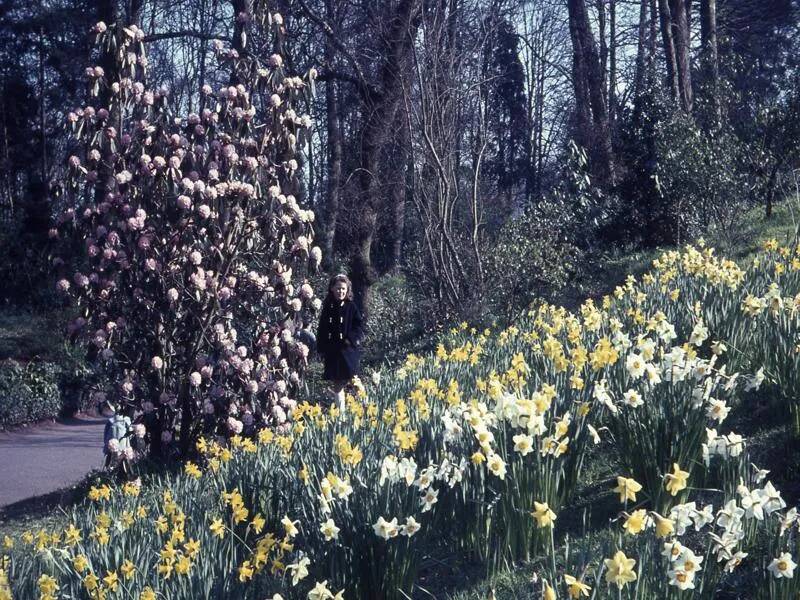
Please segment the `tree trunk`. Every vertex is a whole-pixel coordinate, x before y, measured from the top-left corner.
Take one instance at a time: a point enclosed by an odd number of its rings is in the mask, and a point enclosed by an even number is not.
[[[679,98],[678,70],[676,62],[676,51],[673,36],[671,12],[668,0],[658,0],[659,8],[659,19],[663,42],[666,64],[668,85],[672,99],[677,102]]]
[[[716,0],[702,0],[700,5],[701,15],[701,36],[702,56],[704,77],[712,111],[713,127],[717,127],[721,119],[721,109],[718,85],[719,72],[718,59],[717,27],[716,16]]]
[[[592,170],[599,186],[604,187],[614,184],[614,173],[608,116],[605,100],[604,78],[601,69],[600,59],[592,32],[584,0],[568,0],[569,24],[573,48],[573,82],[576,102],[577,124],[577,142],[588,150],[592,159]]]
[[[233,48],[242,56],[247,52],[251,43],[251,33],[252,29],[251,24],[253,17],[254,0],[231,0],[233,12],[234,25],[233,32]],[[240,79],[234,67],[230,77],[230,84],[233,85],[240,83]]]
[[[354,250],[350,262],[354,295],[366,320],[369,309],[369,291],[377,276],[371,258],[371,250],[376,227],[378,211],[382,209],[381,187],[378,180],[381,154],[386,145],[399,108],[403,98],[403,87],[401,76],[409,59],[416,32],[420,23],[422,0],[402,0],[397,4],[386,34],[386,54],[379,73],[379,90],[370,94],[363,108],[364,125],[361,137],[359,180],[361,191],[360,209],[354,224]]]
[[[693,99],[691,75],[691,67],[689,17],[688,10],[690,5],[684,0],[670,0],[673,35],[677,70],[680,106],[686,114],[691,114],[693,107]]]
[[[656,80],[656,66],[657,44],[657,16],[658,14],[656,0],[648,0],[649,16],[648,57],[648,85],[653,86]]]
[[[616,117],[616,81],[617,73],[616,50],[616,0],[609,0],[609,66],[608,89],[608,99],[609,121],[612,125]]]
[[[645,47],[647,28],[648,0],[641,0],[637,36],[637,49],[634,78],[633,104],[634,102],[633,121],[637,125],[641,122],[643,89],[645,77]]]
[[[402,263],[402,247],[404,236],[407,176],[406,169],[408,161],[410,138],[410,132],[403,112],[398,110],[397,121],[397,146],[392,170],[394,174],[391,191],[391,210],[393,218],[391,225],[391,236],[392,244],[387,267],[387,271],[396,271]]]
[[[608,60],[609,48],[606,36],[606,19],[605,0],[596,0],[598,34],[600,65],[600,72],[603,79],[603,87],[606,105],[608,107],[608,98],[605,83],[608,70]]]
[[[338,216],[341,184],[342,164],[342,140],[338,90],[337,82],[333,79],[328,79],[325,84],[328,154],[328,170],[324,228],[323,237],[323,267],[327,272],[333,267],[334,241]],[[324,51],[325,60],[328,68],[332,68],[335,58],[335,51],[332,40],[326,36]],[[326,0],[325,4],[328,23],[334,23],[334,14],[333,0]]]

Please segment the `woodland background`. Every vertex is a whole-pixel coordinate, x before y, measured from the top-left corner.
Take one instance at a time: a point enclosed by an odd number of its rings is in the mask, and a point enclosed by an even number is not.
[[[800,124],[800,10],[789,0],[276,0],[269,9],[282,13],[289,33],[285,55],[289,70],[318,69],[317,94],[308,110],[315,118],[314,135],[303,151],[301,205],[316,211],[316,241],[324,251],[321,283],[334,271],[348,271],[381,351],[457,319],[510,319],[535,298],[558,299],[586,296],[604,255],[680,243],[711,231],[723,240],[736,238],[742,214],[756,206],[769,218],[776,202],[795,188]],[[92,58],[90,29],[97,21],[134,23],[146,31],[150,84],[166,87],[177,114],[203,109],[202,85],[225,85],[232,77],[212,60],[215,41],[235,41],[249,25],[237,16],[251,13],[253,0],[68,0],[30,2],[0,1],[0,298],[7,307],[48,314],[58,307],[49,278],[47,231],[65,199],[60,186],[70,148],[64,116],[88,93],[83,70]],[[269,56],[271,49],[254,32],[249,50]]]

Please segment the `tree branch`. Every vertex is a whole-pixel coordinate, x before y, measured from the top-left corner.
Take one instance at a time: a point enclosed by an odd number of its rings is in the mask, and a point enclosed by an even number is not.
[[[218,40],[225,41],[229,43],[233,43],[231,38],[226,37],[213,34],[209,34],[197,31],[187,30],[182,31],[168,32],[152,34],[145,36],[143,40],[145,43],[150,42],[167,39],[173,39],[183,37],[191,37],[208,40]]]
[[[315,24],[322,28],[325,33],[330,39],[335,48],[343,54],[350,63],[356,74],[357,83],[361,90],[365,95],[369,96],[370,92],[370,87],[360,65],[355,57],[352,53],[337,36],[329,24],[310,9],[304,0],[298,0],[298,3],[308,18],[312,20]]]

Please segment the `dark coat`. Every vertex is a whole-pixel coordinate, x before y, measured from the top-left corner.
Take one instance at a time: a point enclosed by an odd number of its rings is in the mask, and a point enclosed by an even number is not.
[[[324,380],[348,380],[358,373],[361,354],[361,341],[363,337],[363,321],[361,312],[353,301],[346,299],[340,302],[336,300],[326,301],[323,306],[316,338],[318,351],[323,357],[325,366],[323,376]]]

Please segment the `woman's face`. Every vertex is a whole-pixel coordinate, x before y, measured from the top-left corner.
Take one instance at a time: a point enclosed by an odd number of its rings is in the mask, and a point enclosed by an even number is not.
[[[335,299],[339,300],[343,300],[346,296],[347,292],[347,284],[341,281],[337,281],[332,288],[332,292]]]

